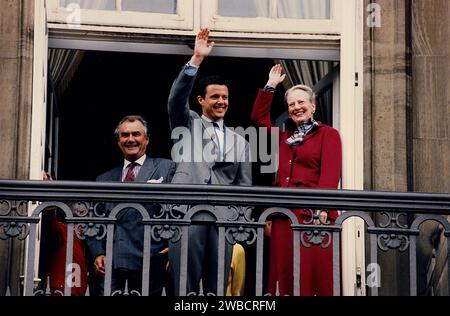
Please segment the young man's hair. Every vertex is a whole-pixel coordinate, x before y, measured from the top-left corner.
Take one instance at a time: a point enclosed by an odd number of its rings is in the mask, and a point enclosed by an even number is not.
[[[197,86],[197,95],[202,96],[200,97],[205,98],[206,94],[206,90],[209,85],[224,85],[228,87],[229,89],[229,83],[226,79],[221,76],[215,75],[211,75],[205,77],[200,80]]]

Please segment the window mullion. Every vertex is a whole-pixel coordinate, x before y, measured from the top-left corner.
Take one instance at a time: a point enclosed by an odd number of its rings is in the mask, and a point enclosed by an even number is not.
[[[122,11],[122,0],[116,0],[116,11],[120,11],[118,12]]]
[[[278,16],[278,9],[277,11],[278,4],[278,0],[270,0],[269,17],[272,18],[277,18]]]

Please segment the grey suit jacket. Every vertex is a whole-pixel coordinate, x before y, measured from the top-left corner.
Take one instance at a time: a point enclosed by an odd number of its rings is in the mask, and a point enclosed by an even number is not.
[[[142,269],[144,228],[140,214],[135,209],[124,209],[118,215],[114,234],[113,253],[113,268],[126,268],[132,270],[138,270]],[[155,158],[157,159],[147,157],[144,163],[141,167],[137,176],[135,182],[146,182],[151,179],[158,180],[162,178],[162,183],[170,183],[172,179],[175,169],[175,163],[167,159]],[[105,254],[106,244],[106,237],[99,241],[95,238],[87,238],[87,244],[89,253],[89,257],[91,264],[98,255]],[[96,181],[109,182],[121,182],[122,174],[122,165],[105,173],[97,177]],[[161,206],[152,202],[144,205],[151,217],[159,212]],[[151,256],[155,255],[167,245],[162,242],[152,241],[151,250]],[[115,204],[111,203],[105,203],[105,211],[108,216]]]
[[[182,143],[186,145],[192,145],[193,151],[186,153],[186,149],[190,146],[182,146],[184,151],[181,155],[180,145],[176,142],[171,156],[177,163],[177,168],[172,183],[210,184],[233,185],[252,185],[251,174],[252,170],[249,144],[244,138],[229,128],[225,126],[225,148],[223,161],[219,161],[218,147],[212,123],[205,121],[195,112],[190,110],[188,101],[196,76],[187,76],[182,70],[174,82],[168,100],[168,110],[172,135],[183,135]],[[190,136],[189,140],[186,136]]]

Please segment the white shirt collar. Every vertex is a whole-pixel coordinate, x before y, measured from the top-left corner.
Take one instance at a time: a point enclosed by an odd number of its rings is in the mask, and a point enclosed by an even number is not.
[[[208,122],[213,123],[217,123],[219,127],[220,131],[224,131],[224,121],[225,120],[221,119],[217,121],[213,121],[209,118],[204,115],[202,115],[202,119],[203,119]]]
[[[146,158],[146,154],[144,154],[144,155],[139,158],[134,162],[140,165],[138,166],[142,166],[144,163]],[[124,159],[124,167],[123,169],[127,168],[128,166],[131,162],[126,159]]]

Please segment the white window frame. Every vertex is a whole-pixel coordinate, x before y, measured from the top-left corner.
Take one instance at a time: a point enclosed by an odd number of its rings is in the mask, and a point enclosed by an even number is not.
[[[201,25],[215,31],[228,32],[237,32],[274,33],[305,34],[330,34],[339,35],[341,26],[344,0],[331,0],[331,15],[330,19],[300,19],[269,17],[227,17],[218,15],[218,1],[213,1],[203,1],[201,12]]]
[[[346,18],[342,20],[341,41],[340,107],[339,128],[343,145],[342,188],[350,190],[364,190],[364,184],[364,139],[363,90],[363,54],[364,2],[357,0],[345,0],[346,12],[354,12],[354,14],[347,14]],[[366,281],[365,277],[366,267],[365,259],[364,234],[358,233],[364,225],[364,221],[359,218],[352,218],[344,222],[341,238],[341,254],[343,267],[342,272],[342,294],[347,296],[360,295],[365,295]],[[355,288],[358,273],[361,277],[361,288]]]
[[[31,143],[29,167],[29,179],[34,180],[42,180],[43,174],[45,154],[46,128],[47,98],[47,73],[48,69],[47,65],[48,55],[48,35],[47,20],[45,2],[41,1],[35,1],[34,6],[34,34],[33,65],[33,81],[32,104],[31,133]],[[37,282],[42,281],[38,279],[40,243],[40,232],[41,227],[39,222],[37,238],[35,242],[35,247],[33,277],[33,285],[28,284],[27,276],[24,279],[24,295],[33,295],[32,291]],[[28,213],[30,216],[38,204],[29,201],[28,206]],[[30,239],[27,237],[25,247],[25,258],[28,259]],[[24,266],[24,275],[26,276],[28,272],[29,261],[25,259]]]
[[[48,9],[48,20],[50,23],[59,24],[61,28],[71,28],[84,29],[93,26],[105,26],[137,28],[171,29],[184,30],[192,30],[194,26],[194,0],[178,0],[177,5],[177,14],[170,14],[146,12],[107,10],[80,9],[80,25],[73,25],[71,19],[74,12],[64,7],[61,7],[59,0],[46,0]],[[116,3],[120,4],[122,0],[116,0]]]

